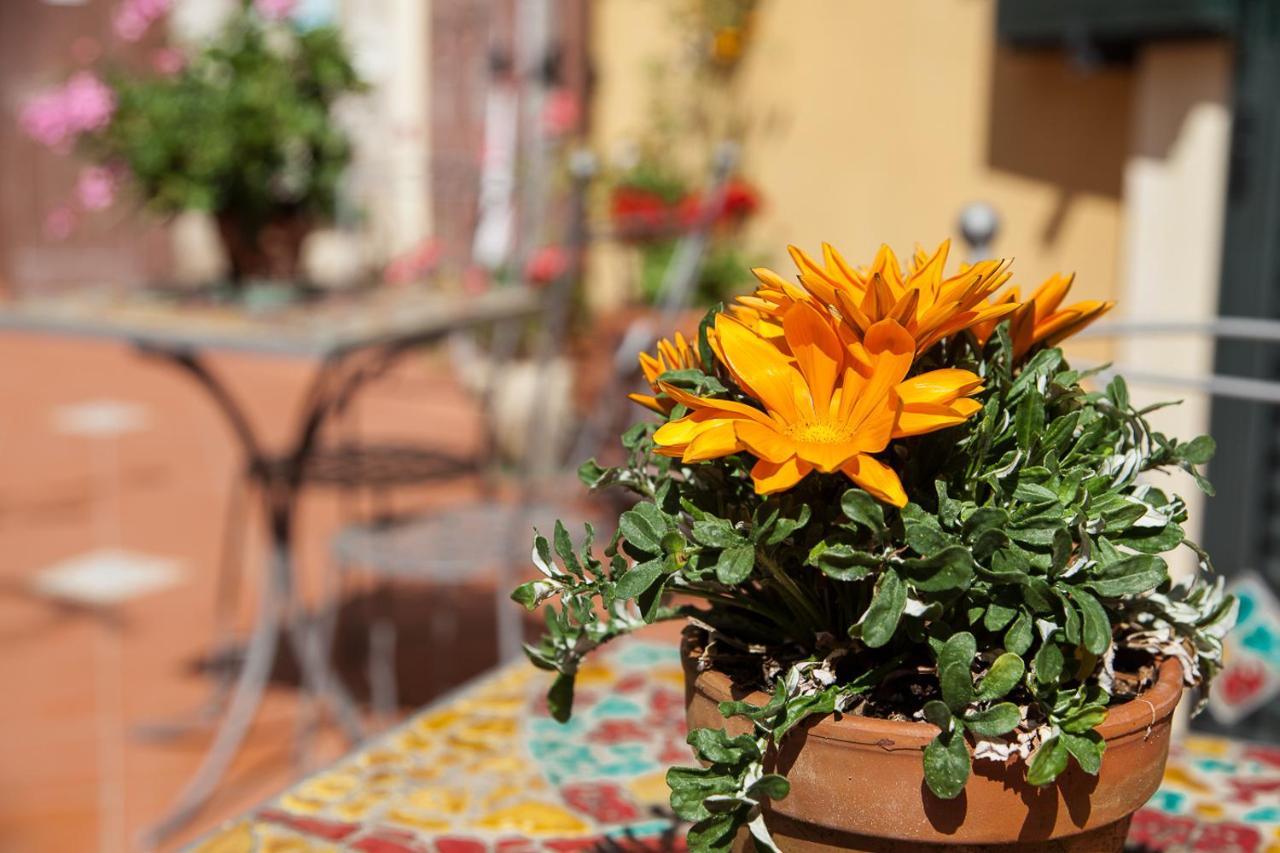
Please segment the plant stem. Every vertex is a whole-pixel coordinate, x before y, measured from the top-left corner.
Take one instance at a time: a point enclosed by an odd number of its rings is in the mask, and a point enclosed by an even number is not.
[[[786,573],[778,563],[758,548],[756,554],[757,562],[764,566],[777,582],[780,590],[789,601],[801,611],[811,620],[815,631],[823,629],[825,621],[815,605],[804,593],[791,577]]]

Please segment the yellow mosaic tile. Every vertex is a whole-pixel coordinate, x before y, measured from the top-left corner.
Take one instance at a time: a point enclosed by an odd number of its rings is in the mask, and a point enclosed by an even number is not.
[[[334,815],[346,821],[357,821],[363,819],[375,808],[387,800],[385,795],[370,793],[358,796],[348,801],[333,806],[331,810]]]
[[[259,848],[260,853],[327,853],[336,849],[331,845],[313,842],[296,835],[271,834],[264,837]]]
[[[467,809],[470,798],[468,790],[460,788],[421,788],[408,793],[400,802],[413,808],[423,811],[454,815],[463,813]]]
[[[591,687],[614,683],[617,679],[614,670],[606,664],[596,661],[591,661],[582,665],[577,672],[576,685],[580,687]]]
[[[255,843],[253,824],[246,820],[229,827],[217,831],[209,837],[193,846],[192,853],[252,853]]]
[[[1225,811],[1221,805],[1210,803],[1198,803],[1195,808],[1196,816],[1211,820],[1221,819],[1224,815]]]
[[[349,793],[360,784],[360,777],[344,772],[336,772],[318,776],[301,784],[295,791],[301,797],[319,800],[332,800],[341,798]]]
[[[451,821],[447,819],[429,817],[401,809],[397,809],[388,812],[386,816],[390,821],[424,832],[437,833],[448,831],[453,825]]]
[[[589,825],[562,807],[548,803],[532,801],[510,806],[496,811],[474,822],[475,826],[483,829],[518,832],[533,835],[570,835],[583,833],[590,829]]]
[[[1163,778],[1165,784],[1198,792],[1207,792],[1211,789],[1199,780],[1190,772],[1181,767],[1172,764],[1167,766]]]
[[[287,793],[281,796],[279,803],[282,808],[290,812],[302,815],[312,815],[322,813],[326,808],[327,804],[323,801],[310,798],[294,793]]]
[[[646,804],[666,805],[670,798],[670,791],[666,782],[665,771],[661,771],[638,777],[630,781],[627,786],[630,793],[639,803]]]
[[[1228,755],[1232,747],[1231,742],[1218,738],[1212,738],[1192,736],[1187,736],[1180,741],[1182,748],[1191,754],[1200,757],[1220,758]]]

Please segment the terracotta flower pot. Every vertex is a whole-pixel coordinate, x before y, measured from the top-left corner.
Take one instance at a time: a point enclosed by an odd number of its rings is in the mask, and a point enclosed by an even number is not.
[[[1097,729],[1107,742],[1099,776],[1089,776],[1072,763],[1052,787],[1038,788],[1026,783],[1023,760],[1015,757],[1003,764],[982,760],[973,762],[973,772],[963,792],[953,800],[938,799],[926,788],[923,773],[923,750],[938,731],[932,724],[891,721],[852,715],[828,716],[803,724],[784,738],[780,748],[767,757],[766,770],[786,775],[792,786],[788,798],[767,805],[766,825],[783,851],[851,850],[872,853],[902,853],[940,848],[950,853],[977,851],[1071,851],[1077,853],[1121,851],[1131,817],[1158,789],[1167,759],[1172,715],[1182,693],[1181,667],[1175,659],[1161,663],[1156,684],[1133,701],[1113,707]],[[765,705],[769,697],[759,692],[747,695],[716,670],[697,674],[687,635],[684,650],[688,727],[726,729],[733,735],[749,732],[751,724],[741,717],[726,721],[716,706],[723,701],[742,698]]]
[[[231,282],[238,287],[250,280],[293,282],[299,279],[302,245],[314,225],[308,218],[298,213],[280,213],[258,227],[250,226],[233,215],[222,213],[217,216],[218,231],[229,261]]]

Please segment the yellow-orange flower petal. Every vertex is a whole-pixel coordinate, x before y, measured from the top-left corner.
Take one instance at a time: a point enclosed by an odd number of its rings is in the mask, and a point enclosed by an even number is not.
[[[898,475],[888,466],[869,455],[859,455],[850,460],[842,469],[845,474],[858,485],[878,500],[899,507],[905,506],[908,500]]]
[[[1039,286],[1025,302],[1020,301],[1018,287],[1011,287],[993,300],[991,307],[1011,307],[1010,334],[1016,358],[1020,359],[1038,345],[1054,346],[1083,328],[1114,307],[1115,302],[1091,300],[1060,308],[1074,281],[1074,276],[1055,274]],[[979,345],[985,345],[1002,316],[992,319],[985,319],[972,328]]]
[[[740,298],[732,310],[744,323],[777,341],[779,320],[798,302],[806,302],[833,318],[836,334],[847,345],[881,320],[895,320],[915,339],[915,352],[924,352],[943,339],[978,324],[991,323],[1015,309],[1016,305],[988,304],[987,300],[1008,280],[1007,264],[994,259],[966,266],[949,279],[944,274],[950,243],[945,241],[930,255],[920,250],[905,276],[891,248],[882,245],[869,269],[854,269],[830,244],[824,244],[821,264],[798,247],[789,247],[803,291],[798,292],[780,276],[768,270],[754,270],[762,286],[752,295]]]
[[[671,340],[664,339],[659,341],[656,348],[656,355],[641,353],[638,358],[642,373],[654,393],[648,395],[639,393],[628,394],[629,399],[659,414],[669,414],[674,407],[672,402],[659,396],[662,392],[658,387],[658,377],[667,372],[697,367],[701,363],[696,351],[678,331]]]

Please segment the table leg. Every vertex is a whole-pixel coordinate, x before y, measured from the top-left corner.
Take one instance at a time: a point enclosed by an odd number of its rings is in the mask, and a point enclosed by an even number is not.
[[[142,841],[144,847],[150,849],[182,827],[201,809],[222,777],[244,738],[256,714],[277,653],[282,612],[286,601],[286,588],[279,583],[279,572],[272,572],[261,594],[258,615],[248,647],[247,653],[224,717],[211,746],[196,773],[181,792],[170,812],[144,834]]]

